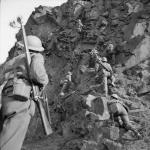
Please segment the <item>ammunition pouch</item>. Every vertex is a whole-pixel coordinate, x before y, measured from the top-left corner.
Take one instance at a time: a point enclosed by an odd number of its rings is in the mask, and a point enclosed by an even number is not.
[[[29,82],[24,78],[16,78],[12,79],[8,80],[8,81],[5,86],[3,90],[3,95],[10,96],[14,98],[15,99],[22,101],[27,101],[29,99],[31,90],[31,86]]]

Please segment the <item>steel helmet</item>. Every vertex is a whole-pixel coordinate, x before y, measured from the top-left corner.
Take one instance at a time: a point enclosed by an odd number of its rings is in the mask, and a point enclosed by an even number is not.
[[[40,39],[36,36],[32,35],[28,35],[30,36],[27,36],[27,42],[29,51],[30,50],[41,52],[45,50],[44,49],[42,46],[42,43]],[[23,42],[24,41],[19,41],[18,44],[24,47]]]
[[[116,99],[119,99],[118,95],[116,94],[113,94],[110,96]]]
[[[106,57],[102,57],[102,62],[107,62],[107,58]]]

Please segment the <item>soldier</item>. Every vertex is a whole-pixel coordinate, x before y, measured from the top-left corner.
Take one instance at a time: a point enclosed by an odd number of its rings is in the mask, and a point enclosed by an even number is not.
[[[115,56],[114,45],[112,42],[108,43],[106,52],[108,53],[106,54],[108,57],[108,58],[112,59],[112,64],[115,64]]]
[[[74,0],[73,3],[73,8],[74,6],[73,12],[73,16],[76,21],[77,19],[81,18],[81,16],[83,13],[85,8],[88,7],[89,4],[92,5],[92,1],[90,0]]]
[[[60,96],[64,96],[66,91],[68,91],[69,88],[71,84],[72,80],[72,72],[68,71],[67,76],[66,74],[65,79],[60,81],[60,84],[62,87],[60,94]]]
[[[96,79],[100,79],[102,75],[102,81],[104,85],[104,90],[106,97],[108,94],[108,77],[111,81],[111,85],[114,86],[115,86],[115,77],[113,75],[113,71],[111,65],[107,62],[107,58],[106,57],[102,57],[102,58],[98,56],[95,57],[97,57],[96,60],[97,61],[96,64],[95,69],[97,73],[96,78]]]
[[[80,16],[83,11],[84,6],[84,4],[85,6],[84,1],[80,0],[77,0],[73,2],[74,9],[73,13],[74,17],[75,20],[79,19]]]
[[[77,29],[80,33],[82,31],[83,25],[81,19],[78,19],[78,25]]]
[[[107,102],[108,106],[108,111],[109,109],[110,114],[114,120],[115,117],[117,117],[119,124],[124,126],[125,129],[133,131],[138,138],[139,138],[142,136],[138,133],[137,128],[136,130],[130,122],[128,114],[128,106],[123,103],[124,102],[120,100],[117,94],[112,94],[111,96],[111,100]]]
[[[30,72],[30,79],[31,79],[29,82],[29,77],[27,72],[26,61],[26,55],[22,54],[16,57],[9,61],[5,64],[5,71],[4,73],[8,72],[10,73],[6,78],[7,82],[3,89],[2,94],[2,106],[3,126],[2,131],[0,134],[0,149],[3,150],[20,150],[22,146],[28,127],[30,120],[33,115],[35,110],[35,106],[34,101],[30,100],[31,85],[30,82],[32,80],[33,83],[41,88],[45,88],[45,87],[48,83],[48,78],[44,65],[44,59],[41,53],[44,49],[42,46],[41,40],[38,37],[30,35],[31,36],[27,36],[27,43],[30,53],[31,57]],[[22,41],[21,42],[20,40],[19,45],[23,46]]]

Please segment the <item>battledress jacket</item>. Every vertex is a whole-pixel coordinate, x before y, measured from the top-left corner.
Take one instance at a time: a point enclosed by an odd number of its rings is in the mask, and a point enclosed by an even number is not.
[[[30,71],[30,78],[34,81],[44,86],[46,86],[47,85],[49,80],[48,81],[48,77],[44,66],[44,60],[43,56],[39,53],[37,53],[33,54],[35,53],[31,54],[31,58]],[[13,70],[16,69],[16,71],[19,75],[20,74],[27,79],[28,79],[28,76],[26,62],[26,55],[24,54],[22,54],[20,55],[16,57],[15,57],[6,63],[4,67],[4,71],[3,71],[5,75],[5,80],[6,80],[11,77],[11,71],[15,71]]]
[[[114,113],[120,110],[120,109],[122,109],[117,107],[121,107],[121,106],[125,108],[128,113],[129,109],[127,105],[125,104],[123,104],[125,103],[120,100],[112,99],[112,100],[107,102],[108,108],[111,113]],[[119,106],[115,104],[117,104],[118,102]]]
[[[99,72],[101,70],[105,71],[104,70],[106,71],[104,72],[108,72],[109,71],[112,75],[113,70],[112,72],[112,68],[110,64],[105,62],[99,63],[97,62],[95,66],[96,71]]]
[[[30,74],[30,77],[34,82],[39,84],[44,87],[48,84],[48,76],[45,69],[44,64],[44,60],[43,56],[39,53],[35,53],[31,54]],[[5,80],[10,80],[10,78],[13,78],[14,72],[20,77],[23,78],[25,78],[26,80],[30,80],[27,78],[29,78],[28,76],[26,64],[26,55],[24,54],[22,54],[12,59],[5,64],[4,68]],[[19,111],[18,109],[22,107],[25,107],[25,105],[23,106],[22,102],[16,101],[10,101],[6,99],[5,98],[4,102],[2,98],[2,105],[4,112],[2,113],[6,114],[10,113],[14,111]],[[7,88],[7,87],[4,87],[4,89]],[[26,104],[28,103],[27,101]],[[5,85],[7,86],[7,84]]]

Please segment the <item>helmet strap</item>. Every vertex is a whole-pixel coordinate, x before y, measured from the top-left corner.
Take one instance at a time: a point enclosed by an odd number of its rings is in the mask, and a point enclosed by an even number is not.
[[[41,52],[29,49],[29,52],[36,53],[41,53]]]

